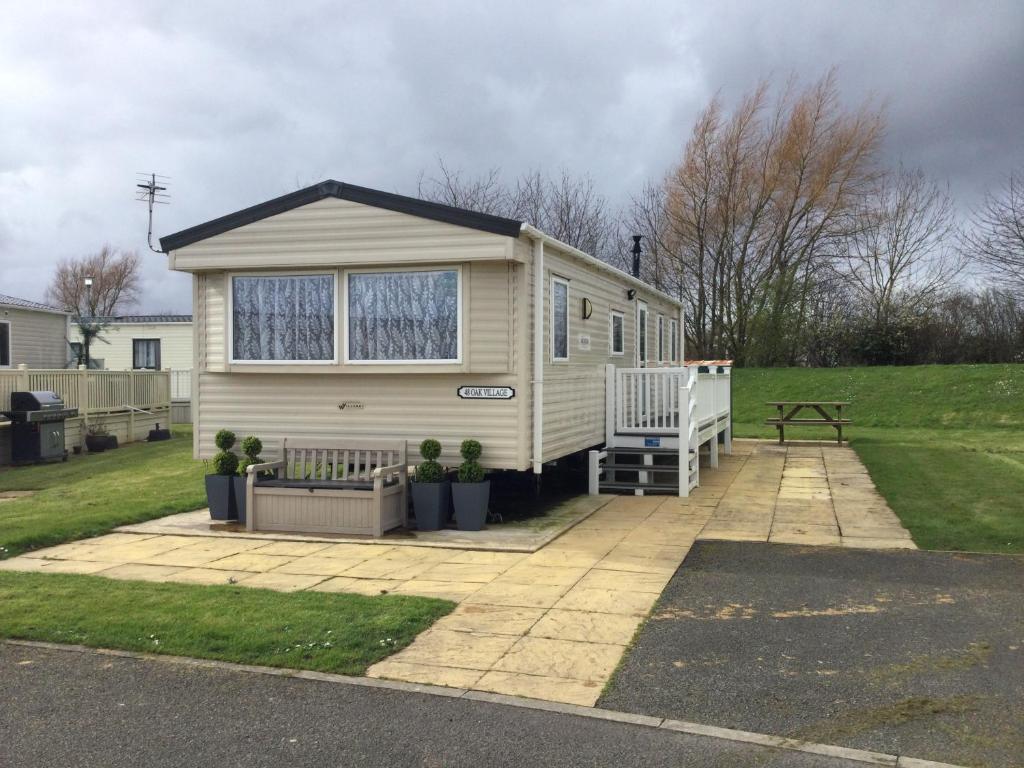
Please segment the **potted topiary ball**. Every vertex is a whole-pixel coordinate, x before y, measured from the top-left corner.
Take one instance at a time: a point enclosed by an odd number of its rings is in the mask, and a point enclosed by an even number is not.
[[[451,501],[451,483],[447,480],[443,467],[436,461],[441,453],[441,444],[435,439],[425,439],[420,446],[420,453],[424,460],[416,468],[411,488],[415,518],[418,530],[428,531],[439,530],[447,524],[448,514]]]
[[[452,492],[456,522],[459,530],[470,531],[482,530],[487,518],[490,484],[485,478],[485,471],[478,461],[482,453],[482,446],[477,440],[467,439],[460,445],[460,453],[464,460],[458,470],[458,483],[453,485]]]
[[[262,441],[256,436],[247,436],[241,443],[241,448],[244,455],[238,465],[237,475],[232,478],[235,515],[239,523],[244,523],[246,519],[247,489],[247,469],[249,465],[263,463],[263,459],[259,455],[263,448]]]
[[[219,450],[212,460],[213,473],[205,475],[205,483],[211,519],[221,521],[232,519],[235,513],[233,501],[233,480],[238,467],[238,457],[231,451],[236,439],[234,433],[223,428],[215,435],[215,443]]]

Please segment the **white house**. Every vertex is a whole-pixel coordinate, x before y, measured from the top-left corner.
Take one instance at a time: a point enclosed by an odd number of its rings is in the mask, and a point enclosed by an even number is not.
[[[192,367],[193,354],[192,315],[119,315],[103,317],[86,318],[86,322],[98,324],[103,328],[90,347],[90,358],[96,363],[95,367],[110,370],[186,370]],[[82,341],[80,329],[76,325],[73,330],[76,354]]]

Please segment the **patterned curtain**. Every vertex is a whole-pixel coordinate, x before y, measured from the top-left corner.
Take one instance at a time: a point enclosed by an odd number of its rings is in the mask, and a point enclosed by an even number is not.
[[[272,361],[309,361],[330,360],[334,359],[334,300],[333,277],[329,275],[234,277],[232,285],[233,317],[233,356],[235,360]]]
[[[348,276],[348,354],[350,360],[458,360],[458,273],[454,270],[440,271],[408,271],[377,273],[353,273]]]

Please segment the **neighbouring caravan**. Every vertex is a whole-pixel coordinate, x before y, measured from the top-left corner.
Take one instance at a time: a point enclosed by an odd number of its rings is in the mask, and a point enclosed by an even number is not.
[[[69,365],[70,356],[68,342],[70,315],[62,310],[42,303],[0,294],[0,369],[13,369],[23,364],[31,368],[59,369]]]
[[[100,333],[91,346],[90,352],[96,368],[108,370],[161,370],[186,371],[191,368],[193,357],[193,335],[190,315],[122,315],[84,318],[84,322],[100,328]],[[83,341],[80,328],[76,325],[74,329],[74,344],[81,345]],[[76,346],[75,353],[80,351]]]
[[[444,449],[443,460],[454,465],[461,440],[474,437],[484,445],[483,464],[490,468],[541,472],[544,464],[606,443],[608,365],[629,369],[659,366],[681,370],[683,329],[680,303],[632,276],[556,240],[525,223],[332,181],[328,181],[161,238],[171,269],[193,274],[194,353],[192,392],[195,456],[211,457],[215,432],[222,428],[262,437],[268,456],[276,457],[284,438],[334,437],[408,440],[411,458],[422,438],[437,437]]]

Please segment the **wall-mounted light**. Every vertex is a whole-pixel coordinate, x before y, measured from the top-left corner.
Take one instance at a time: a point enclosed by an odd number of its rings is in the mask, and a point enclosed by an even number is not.
[[[589,319],[592,315],[593,311],[593,307],[591,301],[586,298],[582,298],[582,319]]]
[[[634,289],[627,289],[627,299],[631,301],[636,297],[636,295],[637,291]]]

